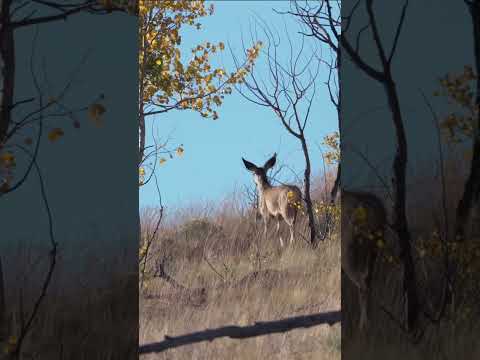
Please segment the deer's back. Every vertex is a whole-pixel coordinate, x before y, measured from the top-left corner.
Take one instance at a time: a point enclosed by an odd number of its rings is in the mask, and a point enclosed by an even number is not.
[[[290,185],[280,185],[265,190],[264,194],[264,198],[265,206],[269,213],[275,216],[281,214],[283,215],[290,205],[291,206],[296,203],[299,204],[302,198],[300,189],[296,186]]]

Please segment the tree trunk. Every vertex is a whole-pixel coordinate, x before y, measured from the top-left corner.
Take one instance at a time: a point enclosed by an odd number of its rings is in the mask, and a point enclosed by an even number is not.
[[[477,118],[475,118],[473,144],[473,155],[470,167],[470,173],[467,179],[462,197],[457,205],[456,214],[455,234],[458,240],[464,240],[466,233],[465,229],[469,224],[468,220],[474,206],[479,203],[480,197],[480,120],[479,111],[477,111]],[[480,70],[480,0],[474,0],[469,6],[469,10],[472,18],[475,62],[475,71],[478,77]],[[480,107],[480,82],[477,77],[475,105]]]
[[[397,141],[397,149],[393,165],[393,169],[395,182],[394,222],[393,226],[399,238],[400,254],[404,267],[403,272],[403,289],[407,296],[407,325],[409,330],[415,328],[419,310],[418,296],[416,286],[416,279],[411,247],[411,236],[406,215],[406,175],[408,156],[408,146],[396,88],[388,69],[387,80],[384,84],[388,98],[390,110],[391,110],[395,128]]]
[[[1,7],[0,22],[2,24],[0,30],[0,53],[2,64],[2,80],[0,120],[0,146],[4,142],[11,122],[11,112],[14,102],[15,54],[13,34],[13,28],[8,25],[10,21],[10,10],[11,0],[3,0]]]
[[[307,209],[307,213],[309,221],[310,235],[310,242],[312,246],[316,246],[316,228],[312,202],[310,194],[310,184],[311,166],[310,161],[307,144],[305,138],[302,133],[301,139],[300,138],[305,159],[306,164],[304,173],[305,193],[305,201]]]
[[[340,187],[341,169],[341,164],[340,161],[337,167],[337,172],[335,181],[330,195],[331,199],[330,202],[332,206],[335,202],[338,191]]]
[[[339,142],[340,150],[340,157],[337,168],[337,172],[335,180],[334,185],[331,192],[331,206],[335,203],[337,193],[340,186],[341,170],[341,143],[342,145],[341,137],[342,131],[341,98],[342,93],[341,90],[342,87],[341,85],[341,71],[340,73],[341,65],[341,54],[340,47],[339,45],[336,53],[337,55],[337,73],[339,88],[337,104],[338,103],[337,109],[338,125],[340,136]]]
[[[7,330],[6,315],[5,294],[4,282],[3,275],[1,257],[0,260],[0,341],[4,340],[5,336],[7,336]]]

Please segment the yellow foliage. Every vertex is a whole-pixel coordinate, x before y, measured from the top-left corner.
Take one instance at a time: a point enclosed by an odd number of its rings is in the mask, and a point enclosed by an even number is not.
[[[51,142],[55,142],[56,141],[61,137],[64,135],[64,131],[60,128],[53,128],[48,134],[48,138]]]
[[[451,112],[443,119],[440,125],[443,130],[448,141],[455,143],[462,142],[464,139],[473,137],[473,124],[478,115],[478,109],[475,102],[474,95],[474,82],[477,78],[471,66],[465,66],[462,73],[456,74],[448,74],[439,80],[441,90],[433,92],[435,96],[443,96],[447,97],[449,101],[458,106],[458,111]]]
[[[364,207],[360,206],[354,210],[354,215],[353,213],[355,220],[359,223],[365,223],[367,219],[367,211]]]
[[[233,84],[242,82],[259,53],[262,45],[261,41],[248,49],[246,63],[224,80],[226,72],[221,68],[213,68],[210,62],[211,54],[224,50],[225,46],[223,42],[214,43],[209,41],[195,46],[191,51],[193,57],[189,60],[183,58],[180,49],[182,41],[180,33],[185,26],[193,26],[200,29],[199,19],[213,14],[214,6],[207,7],[205,1],[173,0],[153,0],[149,1],[141,0],[139,4],[140,27],[139,34],[140,45],[139,58],[139,77],[144,105],[148,104],[180,109],[190,109],[198,112],[204,117],[218,118],[218,114],[212,107],[222,105],[223,98],[222,94],[231,94],[231,89],[225,83]]]
[[[338,131],[332,132],[334,133],[329,134],[324,137],[323,144],[329,147],[330,149],[325,155],[325,159],[328,165],[329,164],[334,164],[339,162],[340,160],[340,135]]]
[[[0,155],[0,165],[5,168],[10,168],[14,166],[15,166],[15,156],[10,152],[8,151],[1,154]]]
[[[224,96],[232,93],[232,85],[242,82],[248,74],[260,52],[262,43],[258,42],[248,49],[245,63],[229,75],[224,68],[212,66],[212,58],[217,52],[224,51],[226,45],[222,42],[208,41],[194,45],[189,52],[182,52],[182,31],[189,27],[197,30],[201,28],[200,19],[213,15],[214,9],[213,4],[209,6],[202,0],[197,1],[185,0],[139,0],[139,27],[138,38],[139,42],[138,69],[140,96],[140,113],[148,107],[154,111],[160,109],[167,111],[174,109],[195,111],[205,118],[219,119],[219,115],[216,109],[223,104]],[[103,112],[91,107],[89,111],[90,118],[98,122]],[[178,157],[183,155],[183,146],[175,150]],[[158,163],[162,165],[168,160],[161,158]]]
[[[104,106],[102,104],[98,103],[94,103],[89,106],[88,111],[88,117],[98,125],[101,125],[101,118],[103,114],[104,114],[106,110]]]

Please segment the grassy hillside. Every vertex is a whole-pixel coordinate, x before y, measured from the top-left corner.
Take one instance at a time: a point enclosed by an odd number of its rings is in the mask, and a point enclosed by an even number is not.
[[[340,309],[340,239],[337,232],[327,239],[314,251],[307,242],[306,218],[302,217],[297,226],[296,242],[291,246],[280,247],[280,243],[275,234],[275,225],[272,221],[268,237],[263,237],[263,226],[253,211],[242,205],[240,197],[236,196],[216,207],[199,207],[180,211],[174,216],[178,221],[163,225],[156,235],[151,250],[147,272],[151,275],[140,295],[140,344],[160,341],[167,335],[173,336],[226,325],[245,325],[260,321],[274,320],[294,316]],[[330,327],[325,325],[243,340],[219,339],[212,342],[185,346],[147,357],[153,359],[222,359],[228,357],[234,359],[340,359],[341,343],[341,328],[339,324]],[[146,209],[142,214],[143,237],[147,238],[152,235],[157,211]],[[163,269],[174,282],[161,277],[153,277],[155,260],[163,262]],[[317,200],[323,196],[325,182],[318,181],[318,188],[315,194]],[[288,229],[283,223],[280,236],[288,240]]]

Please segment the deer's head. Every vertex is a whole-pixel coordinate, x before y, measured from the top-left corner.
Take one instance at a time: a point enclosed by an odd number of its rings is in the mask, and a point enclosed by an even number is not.
[[[276,153],[262,166],[264,167],[259,167],[252,163],[242,158],[244,164],[247,170],[253,173],[254,181],[258,187],[262,187],[269,184],[266,174],[268,170],[274,166],[276,162]]]

